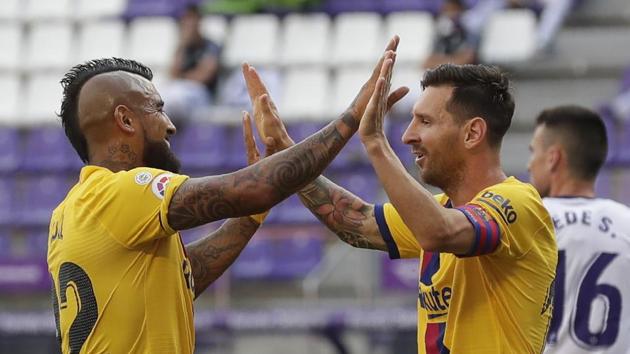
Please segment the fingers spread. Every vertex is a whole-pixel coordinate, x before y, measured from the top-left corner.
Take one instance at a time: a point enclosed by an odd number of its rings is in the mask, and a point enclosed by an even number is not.
[[[274,108],[272,106],[272,102],[268,94],[264,94],[260,97],[261,105],[261,110],[262,108],[264,114],[269,115],[273,115]]]
[[[393,92],[389,94],[389,96],[387,102],[387,110],[391,109],[392,106],[401,99],[409,92],[409,88],[405,86],[401,87],[400,87]]]
[[[251,101],[254,102],[255,98],[263,94],[268,93],[266,87],[257,72],[253,67],[246,63],[243,63],[242,68],[243,74]]]
[[[247,156],[248,164],[252,164],[259,160],[260,156],[256,146],[255,139],[253,133],[250,115],[245,110],[243,113],[243,136],[245,144]]]
[[[391,50],[396,51],[399,43],[400,42],[400,38],[398,35],[394,35],[390,40],[387,45],[386,50]]]

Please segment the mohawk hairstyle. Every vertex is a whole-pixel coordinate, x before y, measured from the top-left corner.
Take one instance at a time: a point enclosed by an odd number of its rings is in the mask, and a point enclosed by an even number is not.
[[[110,72],[119,71],[123,71],[139,75],[151,81],[153,77],[153,73],[149,68],[142,64],[133,60],[117,58],[103,58],[89,61],[75,66],[66,73],[60,82],[63,88],[63,96],[59,115],[66,135],[81,159],[84,163],[88,163],[89,158],[87,142],[83,133],[80,129],[78,115],[78,98],[83,85],[90,79],[97,75]]]
[[[464,121],[476,117],[482,117],[488,126],[488,140],[491,146],[499,147],[503,137],[510,127],[515,105],[513,97],[510,91],[509,78],[497,67],[485,65],[464,65],[444,64],[426,72],[421,83],[422,87],[449,85],[454,87],[452,95],[447,104],[447,110],[454,115],[457,120]]]

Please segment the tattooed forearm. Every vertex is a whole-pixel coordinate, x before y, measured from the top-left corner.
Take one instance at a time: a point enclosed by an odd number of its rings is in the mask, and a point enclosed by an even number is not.
[[[387,251],[385,243],[378,229],[374,216],[374,207],[324,177],[320,177],[298,192],[303,203],[314,215],[343,241],[355,247]]]
[[[170,226],[177,230],[186,229],[220,219],[243,216],[258,213],[269,209],[274,205],[286,198],[320,175],[358,128],[358,123],[351,113],[347,113],[315,134],[290,148],[266,158],[253,165],[230,174],[188,180],[176,191],[169,205],[168,219]]]
[[[186,250],[191,264],[195,287],[195,297],[199,296],[209,285],[222,275],[225,270],[232,264],[249,241],[260,225],[249,217],[243,217],[236,219],[231,219],[227,221],[218,229],[209,235],[186,246]]]

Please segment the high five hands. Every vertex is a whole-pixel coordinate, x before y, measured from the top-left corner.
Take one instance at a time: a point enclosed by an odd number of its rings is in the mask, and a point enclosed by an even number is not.
[[[366,144],[379,139],[386,139],[383,127],[384,116],[390,110],[393,105],[401,99],[409,92],[409,88],[403,86],[390,93],[393,68],[396,58],[395,52],[390,55],[386,55],[384,59],[380,62],[381,66],[377,68],[378,72],[377,78],[375,81],[375,85],[360,122],[359,129],[359,135],[363,143]],[[396,35],[393,40],[398,44],[399,39]]]
[[[409,92],[408,87],[401,87],[390,93],[392,71],[396,56],[396,50],[400,40],[398,36],[394,36],[389,42],[383,54],[375,66],[370,77],[361,88],[359,92],[344,114],[350,116],[358,124],[362,141],[378,136],[384,136],[382,125],[384,115],[391,107]],[[255,69],[251,66],[245,63],[242,69],[253,109],[253,119],[259,135],[266,147],[268,155],[294,145],[294,141],[289,136],[284,125],[281,120],[276,106],[271,98],[267,89]]]

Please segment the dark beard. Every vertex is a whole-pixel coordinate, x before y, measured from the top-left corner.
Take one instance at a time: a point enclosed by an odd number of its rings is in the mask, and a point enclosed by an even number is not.
[[[160,169],[174,173],[180,173],[181,163],[168,146],[166,142],[162,141],[154,142],[145,139],[145,146],[143,160],[147,167]]]

